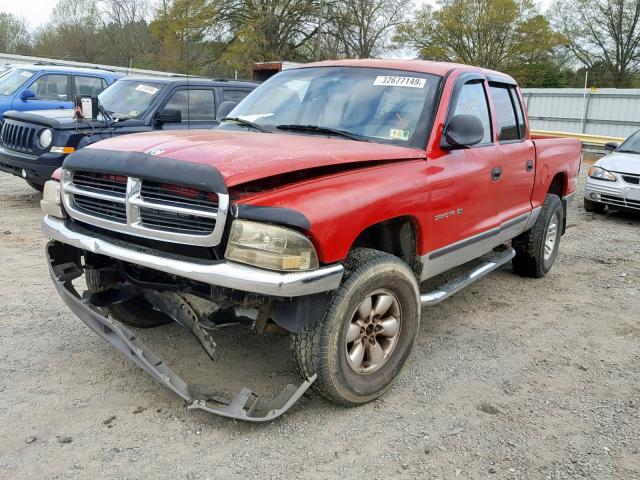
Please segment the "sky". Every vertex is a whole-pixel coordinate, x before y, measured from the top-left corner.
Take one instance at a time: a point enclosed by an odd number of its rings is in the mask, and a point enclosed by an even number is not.
[[[47,22],[52,11],[58,0],[0,0],[0,12],[11,13],[26,19],[30,27],[34,28],[38,27]]]

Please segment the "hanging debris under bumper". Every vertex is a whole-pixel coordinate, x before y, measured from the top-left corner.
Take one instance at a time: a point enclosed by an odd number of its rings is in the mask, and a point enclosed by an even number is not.
[[[189,403],[188,409],[201,409],[221,416],[254,422],[267,422],[279,417],[291,408],[301,397],[316,379],[315,374],[303,382],[300,386],[286,385],[276,397],[267,399],[258,397],[248,388],[244,387],[229,399],[200,392],[185,382],[181,377],[171,370],[161,358],[141,343],[134,334],[119,322],[106,316],[86,298],[82,297],[71,282],[83,274],[80,259],[68,255],[69,249],[56,249],[56,242],[49,242],[47,249],[50,273],[59,294],[75,315],[115,348],[154,378],[162,383]]]

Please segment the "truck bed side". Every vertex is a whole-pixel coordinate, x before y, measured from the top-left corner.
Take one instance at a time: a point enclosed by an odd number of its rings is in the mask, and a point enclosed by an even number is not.
[[[561,188],[557,193],[564,197],[575,192],[582,157],[581,152],[581,141],[574,139],[532,136],[536,154],[536,166],[535,181],[531,201],[534,208],[538,207],[544,202],[545,196],[550,190],[553,182],[560,182]]]

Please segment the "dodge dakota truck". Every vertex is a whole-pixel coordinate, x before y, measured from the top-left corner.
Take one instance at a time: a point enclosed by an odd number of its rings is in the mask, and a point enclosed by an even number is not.
[[[40,191],[56,169],[60,167],[68,154],[103,139],[134,133],[162,130],[213,128],[219,124],[218,112],[227,112],[256,87],[258,83],[220,79],[214,80],[201,78],[132,76],[121,79],[98,95],[101,111],[97,119],[78,119],[71,108],[53,110],[25,112],[13,111],[6,113],[0,134],[0,171],[23,177],[30,186]],[[84,92],[75,90],[79,94]]]
[[[405,364],[420,328],[421,313],[509,261],[517,275],[541,278],[552,268],[566,224],[567,207],[574,193],[581,160],[581,143],[571,139],[531,137],[520,91],[514,79],[502,73],[469,66],[425,61],[346,60],[309,64],[276,74],[246,97],[214,131],[163,131],[130,135],[99,142],[68,156],[53,180],[46,183],[42,204],[44,234],[51,239],[46,248],[52,281],[64,301],[80,319],[133,362],[190,403],[189,407],[250,421],[267,421],[284,413],[310,388],[329,400],[349,407],[368,402],[385,393]],[[259,397],[246,387],[226,398],[191,386],[136,337],[129,327],[152,327],[172,321],[190,330],[211,357],[216,358],[215,330],[235,322],[250,321],[255,334],[276,330],[290,334],[292,354],[302,379],[300,386],[288,385],[275,398]]]

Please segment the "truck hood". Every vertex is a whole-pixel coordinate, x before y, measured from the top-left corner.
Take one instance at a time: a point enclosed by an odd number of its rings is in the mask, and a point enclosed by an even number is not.
[[[104,127],[107,125],[100,114],[100,118],[92,121],[78,122],[74,119],[74,109],[52,109],[50,110],[37,110],[25,112],[13,111],[5,113],[5,118],[17,120],[22,122],[31,123],[42,125],[57,129],[86,129],[84,128],[92,129]],[[126,122],[130,125],[130,120]]]
[[[215,166],[223,176],[228,187],[276,175],[327,166],[351,165],[363,162],[382,162],[426,158],[425,151],[413,148],[365,142],[315,135],[307,135],[219,130],[192,130],[188,131],[154,132],[121,136],[99,142],[88,147],[103,150],[139,152],[180,161],[185,161]]]
[[[596,165],[605,169],[616,172],[623,173],[640,174],[640,154],[636,154],[620,152],[613,152],[613,153],[602,158],[596,162]]]

